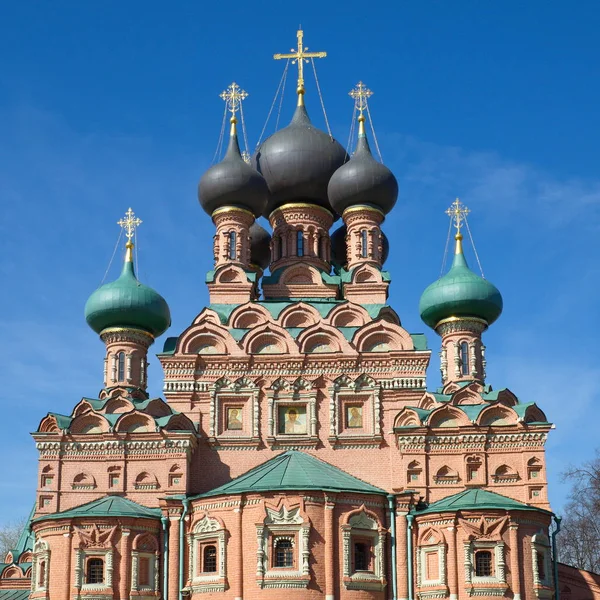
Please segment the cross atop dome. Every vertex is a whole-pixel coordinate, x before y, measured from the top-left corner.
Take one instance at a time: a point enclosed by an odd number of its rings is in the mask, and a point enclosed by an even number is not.
[[[456,198],[452,204],[445,212],[451,219],[457,231],[456,235],[460,235],[460,230],[464,221],[465,221],[467,216],[470,212],[470,209],[461,202],[459,198]]]
[[[367,106],[368,98],[373,95],[372,91],[364,85],[362,81],[359,81],[353,89],[349,92],[349,96],[353,98],[355,103],[355,107],[359,112],[361,117]]]
[[[220,98],[226,102],[227,109],[232,113],[232,117],[235,117],[235,113],[239,110],[241,110],[241,103],[248,97],[248,93],[239,86],[236,82],[232,82],[220,95]]]
[[[125,230],[125,233],[129,243],[135,235],[136,228],[142,224],[142,220],[136,217],[132,209],[130,207],[124,216],[126,217],[120,219],[117,223],[119,225]]]
[[[303,30],[300,28],[297,32],[297,49],[291,49],[291,53],[284,54],[280,53],[274,54],[273,57],[275,60],[286,59],[292,59],[292,64],[298,64],[298,82],[297,93],[300,95],[304,94],[304,78],[303,67],[305,62],[308,63],[308,58],[324,58],[328,55],[325,51],[315,52],[308,52],[308,47],[304,47],[303,42]]]

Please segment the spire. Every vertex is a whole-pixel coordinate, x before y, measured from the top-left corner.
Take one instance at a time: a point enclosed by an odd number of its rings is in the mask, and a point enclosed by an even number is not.
[[[299,29],[297,32],[297,48],[292,48],[290,52],[285,54],[279,53],[273,55],[274,60],[287,59],[291,59],[293,64],[297,64],[298,68],[297,93],[298,95],[298,106],[304,106],[304,95],[305,91],[304,82],[304,63],[308,63],[308,58],[325,58],[328,54],[325,52],[308,52],[308,47],[304,47],[303,42],[303,30]]]

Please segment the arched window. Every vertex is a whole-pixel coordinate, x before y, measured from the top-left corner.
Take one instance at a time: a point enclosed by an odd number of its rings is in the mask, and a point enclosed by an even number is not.
[[[229,252],[229,259],[231,260],[235,260],[236,258],[236,233],[235,231],[231,231],[230,233],[229,231],[229,244],[228,248]]]
[[[97,584],[104,583],[104,561],[99,558],[90,558],[87,563],[86,576],[86,584]]]
[[[278,567],[289,568],[293,567],[293,545],[291,540],[287,539],[276,539],[274,546],[274,567]]]
[[[217,551],[216,546],[211,544],[204,547],[203,552],[203,558],[202,571],[205,573],[211,573],[217,571]]]
[[[125,377],[125,353],[123,352],[119,352],[117,356],[118,368],[118,380],[120,381],[124,381]]]
[[[467,342],[460,342],[460,363],[461,375],[469,375],[469,347]]]
[[[367,258],[368,254],[368,236],[367,231],[368,230],[365,229],[361,230],[361,257],[363,258]]]
[[[297,253],[296,251],[297,256],[304,256],[304,240],[303,233],[301,230],[297,231]]]
[[[371,544],[364,542],[356,542],[354,545],[354,571],[371,571],[371,557],[372,553]]]
[[[141,357],[140,362],[140,380],[142,384],[145,383],[146,373],[145,374],[146,364],[145,357]]]
[[[475,557],[475,575],[479,577],[488,577],[492,575],[492,556],[491,551],[484,550],[476,552]]]

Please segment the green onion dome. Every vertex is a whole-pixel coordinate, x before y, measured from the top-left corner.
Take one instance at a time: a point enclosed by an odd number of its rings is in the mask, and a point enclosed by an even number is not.
[[[198,195],[201,206],[207,214],[212,215],[214,211],[225,206],[237,206],[252,212],[256,218],[261,215],[267,206],[269,192],[265,178],[251,166],[245,162],[241,155],[236,130],[236,120],[232,117],[229,145],[223,160],[209,168],[201,178],[198,187]]]
[[[328,185],[328,194],[331,205],[338,214],[342,215],[345,209],[351,206],[362,205],[370,205],[375,207],[385,214],[389,213],[395,205],[398,195],[398,183],[392,172],[384,165],[376,160],[372,155],[367,138],[364,125],[364,117],[360,116],[359,121],[359,132],[356,150],[350,160],[340,167],[332,176]]]
[[[110,328],[126,328],[139,329],[150,333],[153,337],[157,337],[164,333],[171,323],[171,319],[169,307],[163,297],[151,288],[140,283],[135,275],[131,250],[134,244],[128,243],[126,258],[121,275],[117,280],[103,285],[93,292],[87,301],[85,307],[85,317],[88,324],[98,335],[104,330]]]
[[[422,320],[433,329],[442,321],[453,317],[474,318],[482,320],[489,326],[500,316],[503,308],[503,302],[500,292],[492,283],[477,275],[469,268],[462,250],[462,235],[457,233],[455,255],[450,271],[426,288],[421,297],[419,305],[419,309]]]

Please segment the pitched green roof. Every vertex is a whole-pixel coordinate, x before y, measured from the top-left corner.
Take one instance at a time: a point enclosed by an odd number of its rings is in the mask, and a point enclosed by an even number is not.
[[[477,488],[473,488],[453,495],[449,496],[431,504],[426,508],[422,510],[416,510],[415,513],[419,515],[446,512],[456,512],[464,510],[503,510],[512,511],[517,510],[521,511],[528,510],[533,510],[549,514],[553,514],[549,511],[532,506],[493,492]]]
[[[251,492],[305,490],[314,490],[385,495],[385,491],[348,474],[334,466],[303,452],[290,450],[275,457],[227,483],[208,492],[196,496],[197,498],[246,493]]]
[[[32,589],[20,589],[18,590],[14,589],[4,589],[0,591],[0,600],[25,600],[29,598]]]
[[[55,513],[38,517],[34,522],[52,519],[73,518],[100,517],[122,517],[149,518],[158,519],[162,516],[159,508],[149,508],[127,499],[119,496],[106,496],[93,501],[62,512]]]

